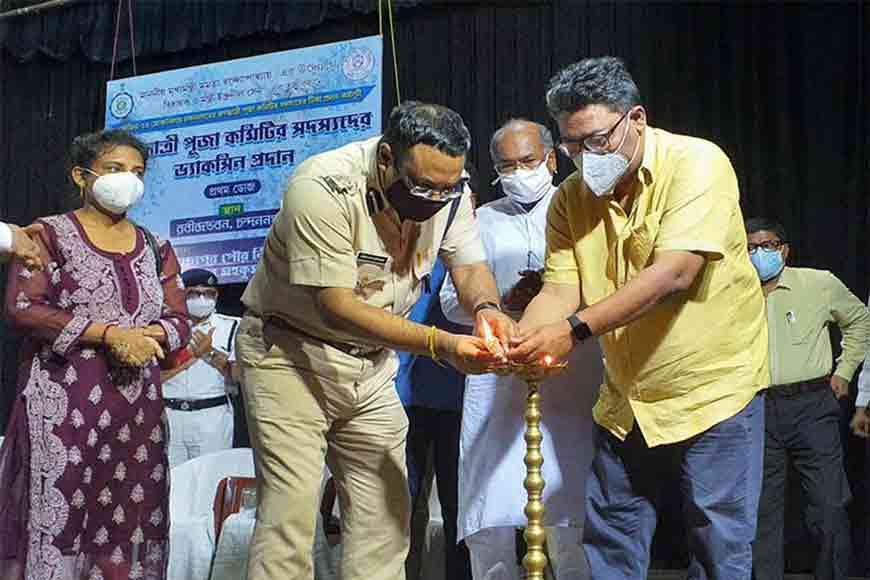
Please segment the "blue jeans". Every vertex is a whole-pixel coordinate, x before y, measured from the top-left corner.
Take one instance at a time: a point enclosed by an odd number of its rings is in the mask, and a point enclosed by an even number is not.
[[[689,440],[650,448],[636,427],[623,442],[601,428],[597,452],[587,484],[587,507],[584,534],[584,547],[593,580],[636,580],[646,578],[650,556],[650,548],[657,521],[657,511],[662,493],[681,492],[690,559],[687,579],[692,580],[750,580],[752,567],[752,542],[755,536],[758,504],[761,488],[764,441],[764,395],[758,394],[742,411]]]

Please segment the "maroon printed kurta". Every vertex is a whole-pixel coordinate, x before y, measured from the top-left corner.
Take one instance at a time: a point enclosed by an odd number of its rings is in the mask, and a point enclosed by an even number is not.
[[[31,273],[18,264],[10,264],[6,293],[6,320],[27,337],[20,357],[18,392],[6,438],[0,452],[0,580],[65,580],[164,579],[168,557],[168,468],[165,448],[167,441],[158,364],[139,369],[123,368],[111,362],[104,347],[84,344],[79,340],[91,323],[112,323],[124,328],[139,328],[158,323],[167,334],[166,351],[175,351],[188,343],[190,328],[177,259],[168,241],[158,244],[163,270],[158,274],[155,256],[140,230],[132,253],[107,253],[91,244],[74,213],[41,219],[44,270]]]

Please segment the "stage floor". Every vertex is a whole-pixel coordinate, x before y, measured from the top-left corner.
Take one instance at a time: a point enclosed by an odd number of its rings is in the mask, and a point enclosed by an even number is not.
[[[648,575],[647,580],[685,580],[685,570],[651,570]],[[813,580],[813,574],[786,574],[783,580]],[[850,580],[866,580],[864,577],[850,577]]]

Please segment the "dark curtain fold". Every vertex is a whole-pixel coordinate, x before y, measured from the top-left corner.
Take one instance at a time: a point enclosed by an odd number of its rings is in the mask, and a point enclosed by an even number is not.
[[[377,12],[378,0],[133,0],[135,46],[137,56],[157,55],[216,45],[227,39],[242,38],[261,33],[289,33],[309,29],[330,20]],[[18,60],[28,61],[40,54],[56,59],[67,60],[81,53],[89,60],[96,62],[111,62],[113,56],[115,23],[119,2],[115,0],[84,0],[66,7],[48,10],[35,16],[22,17],[0,21],[0,44]],[[127,7],[128,0],[123,0],[117,58],[127,60],[131,53]],[[420,4],[423,0],[393,0],[393,5],[399,9]]]
[[[786,225],[797,264],[831,270],[863,299],[868,293],[870,202],[870,130],[868,90],[870,47],[863,36],[870,27],[870,9],[862,2],[814,3],[666,3],[584,0],[440,0],[395,0],[401,96],[449,104],[464,116],[474,137],[471,157],[480,172],[484,202],[497,194],[487,184],[494,175],[488,159],[488,140],[497,125],[511,117],[522,116],[550,123],[543,102],[545,81],[560,67],[586,56],[612,54],[623,57],[636,77],[653,126],[714,140],[730,155],[740,180],[744,215],[777,217]],[[77,195],[69,183],[62,160],[74,135],[102,127],[117,0],[105,0],[29,18],[8,20],[0,54],[0,219],[21,223],[72,207]],[[377,34],[376,0],[213,0],[139,1],[135,5],[138,72],[142,74]],[[14,387],[15,343],[0,326],[3,338],[0,425],[5,420]],[[665,525],[656,549],[660,560],[680,559],[681,535]],[[869,493],[864,478],[855,477],[855,524],[863,527]],[[395,104],[391,49],[385,43],[384,110]],[[125,14],[118,48],[122,59],[116,76],[131,76]],[[863,469],[864,444],[850,438],[852,475]],[[856,564],[869,552],[859,534],[855,543]],[[806,548],[790,550],[791,567],[799,568]],[[560,159],[561,177],[567,176],[571,165]],[[225,298],[238,298],[240,288],[230,287]]]

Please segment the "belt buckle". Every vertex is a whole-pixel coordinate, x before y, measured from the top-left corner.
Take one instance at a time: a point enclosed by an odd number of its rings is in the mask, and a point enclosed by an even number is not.
[[[188,401],[187,402],[186,400],[181,402],[181,410],[185,411],[189,411],[191,407]]]

